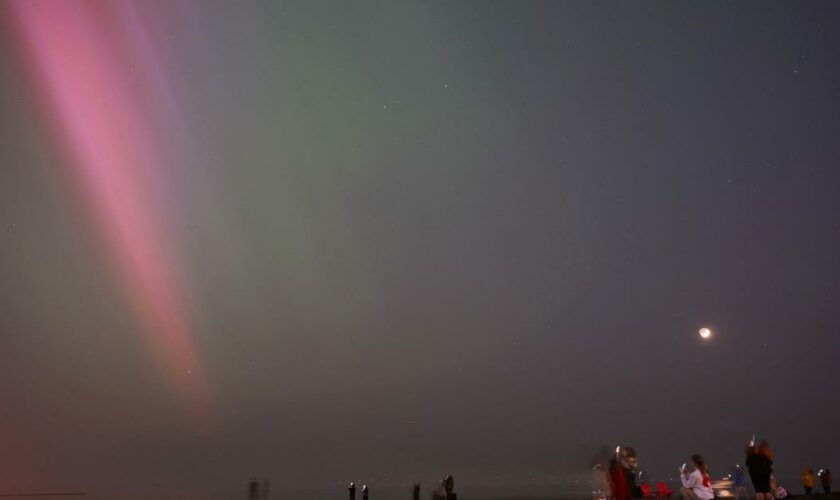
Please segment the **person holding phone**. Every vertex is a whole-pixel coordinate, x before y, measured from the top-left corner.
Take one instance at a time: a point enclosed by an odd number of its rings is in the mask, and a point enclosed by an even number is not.
[[[642,498],[642,490],[636,483],[636,472],[638,469],[638,462],[635,450],[629,447],[617,448],[616,453],[616,457],[610,461],[608,476],[611,498],[618,500],[630,500]]]
[[[681,480],[682,484],[681,493],[684,499],[693,500],[710,500],[714,498],[714,493],[711,487],[711,481],[709,475],[708,468],[703,459],[700,455],[695,454],[690,459],[694,469],[690,473],[685,466],[681,467]]]
[[[751,442],[746,448],[746,465],[756,493],[756,500],[773,500],[773,496],[770,484],[773,471],[773,463],[767,452],[765,447],[761,444],[755,445]]]

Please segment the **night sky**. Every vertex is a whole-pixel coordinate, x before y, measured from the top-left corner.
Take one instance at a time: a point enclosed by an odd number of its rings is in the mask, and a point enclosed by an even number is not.
[[[774,446],[778,476],[797,478],[800,464],[839,469],[840,339],[840,5],[835,2],[266,2],[5,0],[0,3],[0,492],[42,490],[199,492],[241,487],[250,475],[270,476],[274,487],[334,487],[355,479],[383,487],[421,479],[425,487],[451,472],[463,497],[471,484],[552,483],[586,475],[599,444],[635,446],[643,469],[666,478],[692,453],[702,453],[716,476],[743,458],[742,447],[754,432]],[[707,342],[696,334],[702,326],[715,332]]]

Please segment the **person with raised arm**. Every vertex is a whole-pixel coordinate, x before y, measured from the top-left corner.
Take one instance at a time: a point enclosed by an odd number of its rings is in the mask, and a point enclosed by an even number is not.
[[[773,500],[773,495],[770,484],[773,471],[772,467],[773,463],[768,452],[769,448],[760,444],[756,445],[753,439],[746,448],[746,465],[756,493],[756,500]]]

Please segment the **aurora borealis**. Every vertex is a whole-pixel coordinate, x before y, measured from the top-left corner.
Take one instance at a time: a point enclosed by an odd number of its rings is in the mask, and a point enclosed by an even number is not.
[[[102,252],[112,261],[114,272],[135,312],[149,343],[152,356],[158,358],[182,396],[195,412],[207,411],[207,387],[192,345],[189,319],[179,292],[180,285],[172,260],[167,254],[172,230],[164,185],[182,159],[166,145],[179,138],[177,104],[156,49],[132,2],[95,5],[70,2],[10,2],[14,22],[19,27],[20,45],[25,49],[45,121],[49,122],[70,177],[91,213],[101,237]]]
[[[510,484],[563,486],[587,473],[588,460],[599,444],[634,446],[647,473],[665,475],[692,453],[702,453],[716,472],[740,457],[742,441],[755,433],[772,441],[779,467],[796,477],[800,463],[838,467],[834,423],[840,263],[837,87],[840,8],[829,2],[612,3],[608,2],[297,2],[0,0],[0,440],[0,491],[85,491],[107,498],[228,498],[251,476],[272,477],[272,488],[343,488],[347,480],[371,482],[374,493],[420,480],[426,492],[439,475],[454,473],[465,499],[473,488]],[[710,401],[699,415],[685,384],[701,384]],[[701,425],[705,433],[680,432]]]

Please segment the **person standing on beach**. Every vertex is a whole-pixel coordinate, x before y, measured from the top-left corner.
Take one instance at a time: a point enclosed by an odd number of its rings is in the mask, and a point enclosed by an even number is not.
[[[606,498],[608,495],[609,487],[609,483],[605,465],[597,463],[592,466],[592,481],[591,488],[595,498]]]
[[[356,496],[356,487],[354,482],[350,482],[348,489],[349,495],[349,500],[355,500]]]
[[[446,487],[445,480],[441,480],[438,488],[433,494],[433,500],[446,500],[447,493],[446,492]]]
[[[825,493],[828,494],[832,493],[831,486],[831,473],[829,469],[823,469],[820,474],[821,483]]]
[[[598,452],[591,458],[590,465],[592,474],[591,483],[591,488],[595,498],[607,498],[609,489],[608,471],[610,460],[610,455],[608,446],[604,444],[600,448]]]
[[[694,454],[690,460],[695,469],[690,473],[684,469],[681,472],[681,479],[682,485],[681,492],[684,499],[689,500],[710,500],[715,497],[712,488],[707,465],[700,455]]]
[[[368,500],[369,498],[369,490],[367,485],[363,485],[362,492],[362,499],[364,500]]]
[[[413,500],[420,500],[420,483],[418,482],[414,482],[413,487],[413,492],[412,496]]]
[[[630,494],[628,489],[626,477],[618,459],[616,458],[611,459],[608,474],[609,488],[610,498],[617,500],[630,500]]]
[[[813,470],[803,465],[801,468],[801,475],[802,485],[804,489],[806,495],[811,494],[813,487]]]
[[[640,487],[636,483],[636,472],[638,465],[635,449],[628,447],[617,451],[616,457],[611,460],[608,475],[611,497],[617,500],[629,500],[642,498],[642,492]]]
[[[454,490],[454,479],[452,475],[447,475],[445,479],[444,479],[446,495],[447,499],[451,498],[452,495]]]
[[[753,446],[752,443],[746,447],[746,465],[755,490],[757,500],[773,500],[773,496],[770,485],[772,472],[772,461],[765,452],[761,444]]]
[[[736,464],[732,473],[732,477],[733,483],[735,490],[735,494],[736,500],[747,499],[748,497],[746,486],[746,477],[742,468],[740,464]]]

